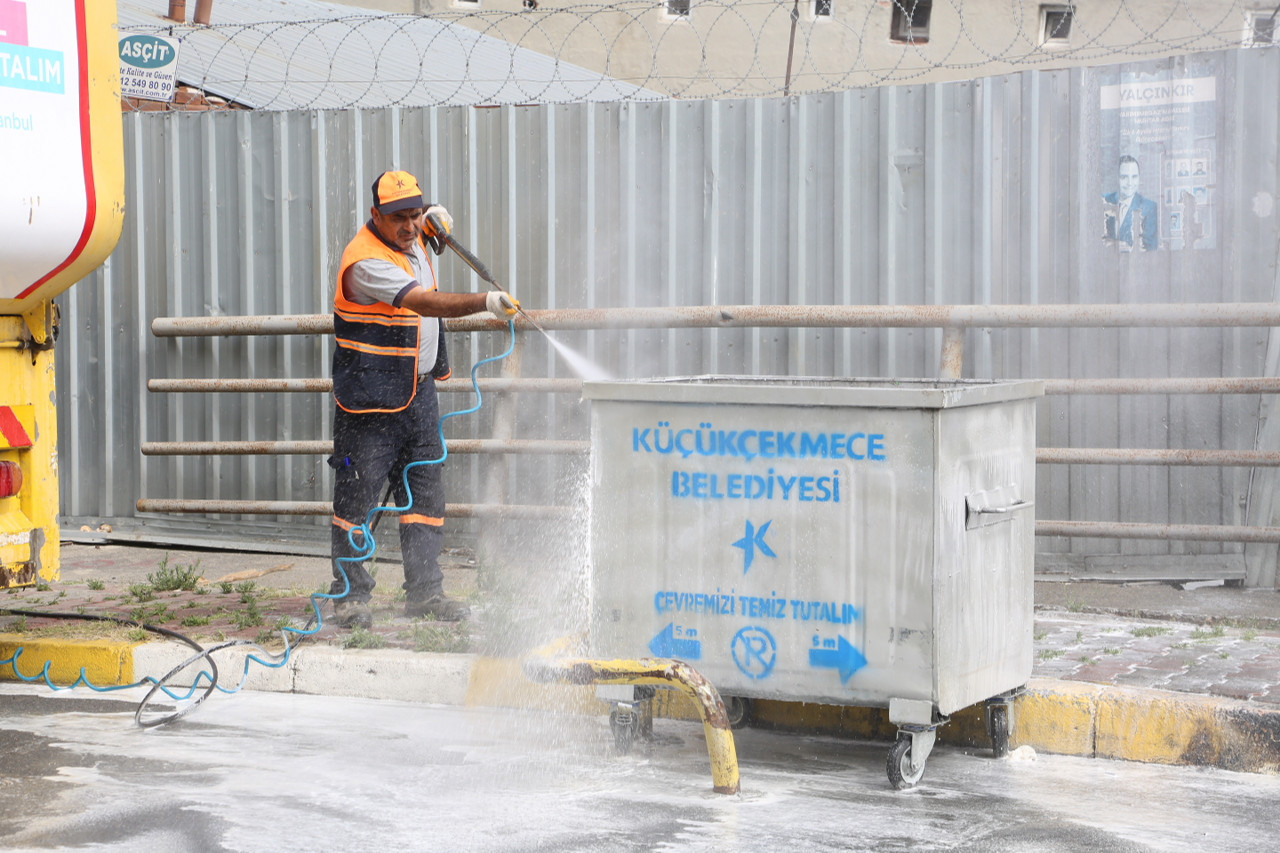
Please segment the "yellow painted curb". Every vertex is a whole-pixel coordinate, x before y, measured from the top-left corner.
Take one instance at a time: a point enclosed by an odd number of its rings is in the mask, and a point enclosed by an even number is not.
[[[1102,688],[1097,685],[1060,681],[1046,682],[1036,680],[1029,685],[1027,692],[1017,698],[1013,705],[1013,729],[1010,739],[1011,747],[1027,745],[1039,751],[1057,754],[1089,757],[1095,754],[1097,704]]]
[[[114,686],[132,684],[134,679],[133,651],[135,643],[94,640],[56,640],[28,638],[18,634],[0,634],[0,660],[9,661],[17,654],[17,659],[0,667],[0,680],[22,681],[14,672],[15,667],[26,679],[39,678],[48,663],[48,678],[57,686],[67,686],[76,682],[82,675],[95,686]]]
[[[470,707],[490,707],[553,711],[586,715],[608,713],[608,706],[596,699],[592,687],[536,684],[525,677],[520,660],[485,657],[479,657],[473,663],[467,688],[465,704]]]
[[[1156,763],[1207,766],[1246,772],[1277,772],[1280,768],[1280,708],[1215,697],[1035,678],[1011,704],[1010,749],[1025,745],[1044,753]],[[525,678],[519,660],[478,658],[472,668],[466,696],[467,705],[541,710],[590,715],[607,715],[610,705],[595,698],[593,687],[536,684]],[[894,739],[897,728],[888,721],[887,708],[840,706],[772,700],[753,701],[753,725],[778,730],[885,741]],[[957,712],[937,733],[941,744],[982,750],[991,748],[983,702]],[[697,721],[699,712],[687,696],[676,691],[658,690],[652,706],[654,717]]]

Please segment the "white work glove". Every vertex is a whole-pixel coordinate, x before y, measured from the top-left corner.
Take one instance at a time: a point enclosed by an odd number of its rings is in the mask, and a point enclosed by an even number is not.
[[[421,218],[421,226],[423,234],[423,238],[438,257],[444,252],[445,244],[441,237],[452,233],[453,218],[442,205],[432,204],[426,208]],[[437,220],[444,234],[438,234],[436,226],[432,219]]]
[[[486,298],[486,309],[499,319],[504,320],[517,313],[520,303],[508,294],[501,291],[494,290],[487,293]]]
[[[444,206],[437,204],[432,204],[425,209],[423,216],[423,231],[428,236],[437,236],[436,228],[432,221],[432,217],[438,220],[443,229],[445,234],[451,234],[454,222],[452,217]]]

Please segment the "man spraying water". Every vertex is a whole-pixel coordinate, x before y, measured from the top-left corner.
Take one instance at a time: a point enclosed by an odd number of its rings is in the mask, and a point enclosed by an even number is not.
[[[407,507],[400,517],[400,539],[405,577],[406,617],[459,621],[469,617],[469,607],[445,596],[438,559],[442,544],[445,502],[441,464],[415,465],[405,471],[413,462],[443,458],[435,382],[451,375],[439,318],[463,316],[485,310],[504,320],[518,312],[520,303],[505,292],[441,293],[423,239],[447,236],[453,221],[443,206],[425,203],[417,179],[406,171],[387,171],[373,183],[371,217],[344,250],[334,294],[335,347],[332,367],[334,398],[334,454],[328,461],[335,471],[331,540],[336,618],[343,627],[371,627],[372,615],[369,604],[375,581],[363,564],[369,550],[362,524],[377,504],[384,483],[391,483],[397,507]]]

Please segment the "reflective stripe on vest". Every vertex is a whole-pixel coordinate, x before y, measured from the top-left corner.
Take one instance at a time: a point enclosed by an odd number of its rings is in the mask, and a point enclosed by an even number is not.
[[[335,346],[332,371],[335,401],[342,409],[354,413],[402,411],[410,404],[417,392],[420,316],[413,311],[379,302],[371,305],[356,304],[345,297],[342,284],[345,273],[354,263],[371,258],[393,262],[415,278],[415,273],[408,257],[384,243],[366,223],[345,249],[340,266],[334,301]]]

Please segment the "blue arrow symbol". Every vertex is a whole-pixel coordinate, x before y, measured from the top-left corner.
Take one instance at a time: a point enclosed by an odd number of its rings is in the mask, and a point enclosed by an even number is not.
[[[842,683],[846,682],[853,674],[866,665],[867,661],[863,653],[840,635],[837,649],[815,648],[809,650],[810,667],[832,668],[839,670]]]
[[[685,660],[700,660],[702,656],[702,645],[701,640],[676,638],[673,623],[669,623],[666,627],[653,638],[649,645],[650,651],[657,657],[681,658]]]
[[[741,548],[744,552],[744,575],[748,572],[754,560],[756,548],[766,556],[777,557],[765,541],[765,536],[772,522],[765,522],[757,531],[749,520],[746,523],[746,531],[745,536],[732,544],[733,547]]]

